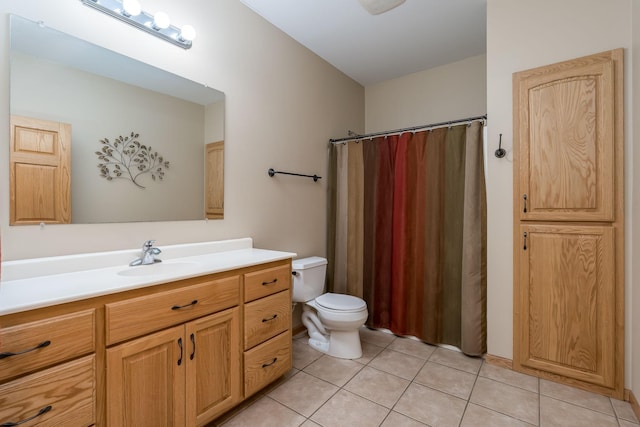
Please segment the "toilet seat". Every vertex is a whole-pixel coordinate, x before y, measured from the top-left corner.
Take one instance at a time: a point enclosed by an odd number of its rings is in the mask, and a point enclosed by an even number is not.
[[[346,313],[347,312],[356,312],[366,310],[366,302],[360,298],[348,295],[332,293],[326,293],[321,295],[315,299],[315,303],[320,307],[324,309]]]

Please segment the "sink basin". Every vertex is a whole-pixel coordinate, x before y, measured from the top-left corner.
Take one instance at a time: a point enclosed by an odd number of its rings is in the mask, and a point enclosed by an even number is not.
[[[144,265],[129,267],[123,270],[117,272],[118,275],[123,276],[134,277],[155,276],[160,275],[179,274],[186,273],[193,270],[198,264],[193,262],[162,262],[149,265]]]

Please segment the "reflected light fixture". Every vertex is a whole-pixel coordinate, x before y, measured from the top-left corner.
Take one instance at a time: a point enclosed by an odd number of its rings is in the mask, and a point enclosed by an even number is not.
[[[113,17],[180,47],[187,49],[191,48],[194,39],[196,35],[195,29],[190,25],[184,25],[181,29],[175,26],[171,25],[169,17],[165,12],[157,12],[155,16],[143,11],[138,0],[81,0],[83,4],[87,5]]]
[[[364,9],[368,11],[371,15],[377,15],[388,11],[400,5],[406,1],[404,0],[359,0]]]

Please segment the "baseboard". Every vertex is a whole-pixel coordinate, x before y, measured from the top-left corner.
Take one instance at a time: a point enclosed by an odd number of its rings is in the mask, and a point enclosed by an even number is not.
[[[640,404],[636,398],[631,390],[629,390],[625,389],[625,400],[627,400],[630,404],[637,418],[640,420]]]
[[[513,370],[513,360],[489,354],[485,354],[484,359],[488,364],[508,369]],[[629,402],[637,418],[640,419],[640,404],[634,395],[632,391],[628,389],[624,389],[624,393],[623,400]],[[538,372],[539,376],[532,373],[530,375],[548,379],[553,381],[557,381],[561,378],[554,375],[544,375],[546,373]],[[600,394],[607,394],[599,392],[599,390],[586,388],[578,384],[567,383],[566,381],[559,381],[568,385],[584,389]]]
[[[292,332],[292,336],[294,337],[303,332],[306,331],[306,328],[303,324],[293,327]]]
[[[484,359],[488,364],[509,369],[512,370],[513,366],[513,363],[511,359],[509,359],[489,354],[485,354]]]

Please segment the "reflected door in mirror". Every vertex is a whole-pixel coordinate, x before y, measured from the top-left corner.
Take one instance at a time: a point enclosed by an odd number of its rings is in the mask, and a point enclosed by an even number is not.
[[[224,215],[224,158],[224,141],[220,141],[206,144],[205,148],[206,152],[205,155],[206,163],[205,168],[206,172],[205,174],[206,180],[205,187],[206,193],[205,197],[206,203],[206,219],[223,219]]]
[[[20,225],[46,223],[71,223],[71,192],[70,181],[71,125],[69,124],[27,117],[11,115],[10,158],[10,225]]]

